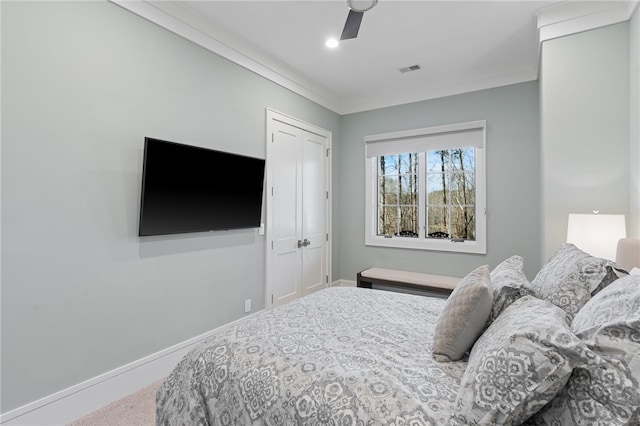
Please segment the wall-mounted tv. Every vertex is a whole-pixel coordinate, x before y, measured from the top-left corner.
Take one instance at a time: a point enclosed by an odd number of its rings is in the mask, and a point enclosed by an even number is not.
[[[260,227],[265,164],[265,160],[246,156],[147,137],[145,137],[139,229],[139,236],[145,236]]]

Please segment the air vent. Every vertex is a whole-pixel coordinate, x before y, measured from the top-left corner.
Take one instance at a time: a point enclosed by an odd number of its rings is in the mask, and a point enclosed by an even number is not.
[[[421,69],[421,66],[416,64],[417,65],[412,65],[407,67],[401,68],[398,70],[402,73],[406,73],[416,71]]]

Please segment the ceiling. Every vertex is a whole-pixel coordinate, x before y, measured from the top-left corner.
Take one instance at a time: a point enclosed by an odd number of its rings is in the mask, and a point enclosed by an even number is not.
[[[538,79],[539,44],[544,40],[629,19],[638,1],[626,1],[462,0],[382,0],[372,9],[365,12],[357,39],[343,41],[333,50],[323,44],[329,37],[339,38],[349,10],[346,0],[315,0],[285,1],[259,0],[197,1],[114,1],[119,4],[167,28],[340,114],[344,114]],[[420,70],[402,73],[399,69],[419,65]]]

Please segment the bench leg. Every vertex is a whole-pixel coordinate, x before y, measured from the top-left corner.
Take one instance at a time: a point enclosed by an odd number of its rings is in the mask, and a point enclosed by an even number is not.
[[[372,282],[361,276],[361,273],[357,273],[357,287],[364,288],[369,288],[371,289],[373,284]]]

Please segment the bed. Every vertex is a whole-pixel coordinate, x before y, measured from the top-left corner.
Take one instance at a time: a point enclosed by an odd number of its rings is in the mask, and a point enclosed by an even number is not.
[[[523,258],[515,254],[490,270],[486,264],[468,273],[448,299],[352,287],[331,287],[245,319],[220,330],[185,356],[158,390],[156,420],[158,425],[439,425],[488,424],[566,425],[573,424],[640,425],[640,275],[633,275],[613,261],[593,257],[566,243],[551,257],[531,282],[523,275]]]

